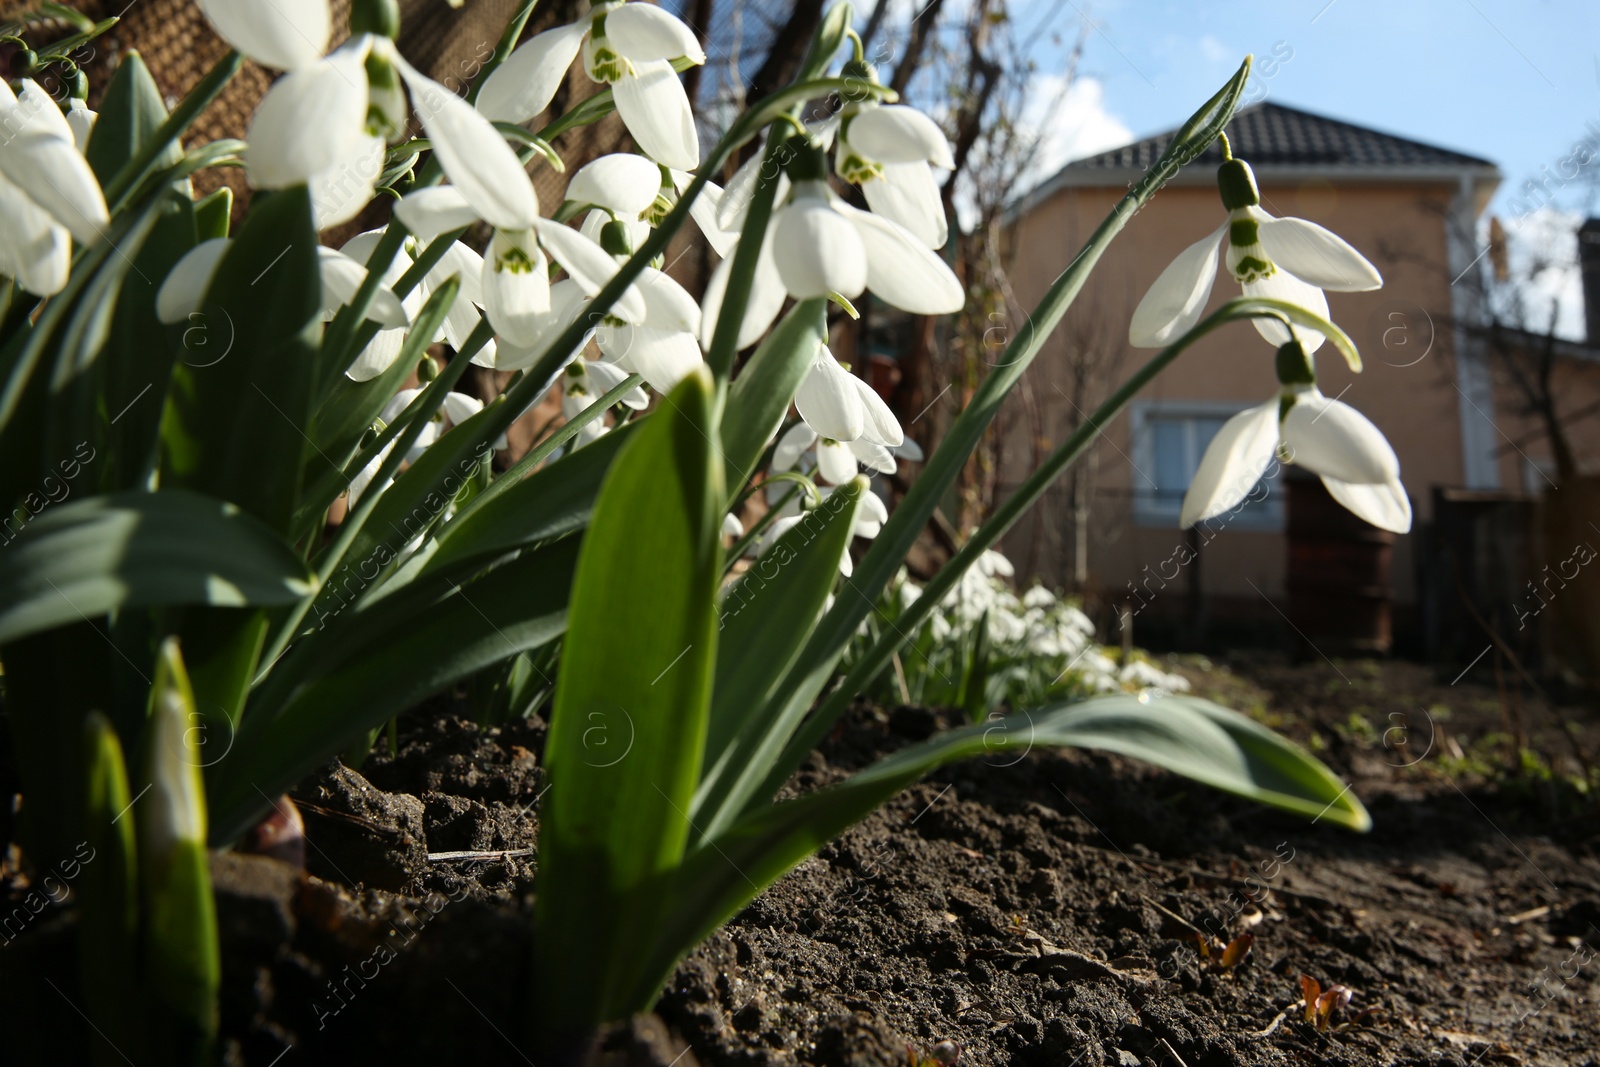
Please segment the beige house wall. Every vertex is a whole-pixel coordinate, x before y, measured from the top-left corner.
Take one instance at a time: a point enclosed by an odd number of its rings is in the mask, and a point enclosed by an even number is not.
[[[1330,344],[1316,354],[1321,388],[1364,411],[1393,442],[1420,522],[1429,518],[1432,486],[1463,484],[1461,397],[1454,383],[1446,215],[1455,187],[1443,182],[1432,184],[1273,179],[1262,173],[1263,206],[1273,214],[1298,216],[1326,225],[1365,253],[1384,274],[1386,286],[1375,293],[1329,293],[1331,316],[1354,339],[1366,360],[1363,374],[1351,373]],[[1095,403],[1152,353],[1128,347],[1125,332],[1134,307],[1164,267],[1183,249],[1222,224],[1224,213],[1214,185],[1170,185],[1133,219],[1110,247],[1064,321],[1028,372],[1037,423],[1016,407],[1008,413],[1003,484],[1013,486],[1026,474],[1037,433],[1046,448],[1064,439],[1075,420],[1072,401],[1073,349],[1085,350],[1084,338],[1101,338],[1117,368],[1094,385],[1090,399]],[[1135,467],[1128,412],[1109,425],[1094,458],[1096,477],[1087,557],[1093,586],[1110,599],[1164,567],[1185,538],[1175,527],[1140,526],[1133,522],[1132,493],[1145,479]],[[1235,324],[1203,340],[1139,395],[1139,402],[1202,402],[1232,411],[1263,402],[1275,392],[1272,347],[1247,324]],[[1011,274],[1020,305],[1031,308],[1125,191],[1119,188],[1063,188],[1022,215],[1011,236]],[[1201,560],[1203,589],[1211,597],[1281,599],[1286,575],[1283,533],[1225,529],[1207,543]],[[1054,493],[1040,514],[1022,522],[1006,541],[1006,552],[1033,576],[1060,587],[1069,584],[1070,546],[1060,543],[1065,499]],[[1399,538],[1393,579],[1397,603],[1415,602],[1414,534]],[[1239,293],[1221,270],[1209,308]],[[1515,454],[1503,460],[1506,487],[1523,485]]]

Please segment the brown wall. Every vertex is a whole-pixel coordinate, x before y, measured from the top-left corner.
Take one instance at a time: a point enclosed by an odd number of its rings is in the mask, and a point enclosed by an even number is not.
[[[1351,335],[1365,358],[1365,373],[1351,373],[1330,344],[1317,353],[1321,388],[1364,411],[1393,442],[1420,522],[1428,517],[1433,484],[1460,485],[1463,479],[1459,394],[1453,383],[1450,291],[1444,213],[1454,188],[1446,184],[1275,182],[1263,176],[1264,207],[1274,214],[1300,216],[1327,226],[1364,252],[1385,275],[1385,288],[1374,293],[1329,293],[1332,318]],[[1169,186],[1131,221],[1104,256],[1086,287],[1027,375],[1039,415],[1032,426],[1015,406],[1009,414],[1004,483],[1015,485],[1026,471],[1035,432],[1049,445],[1063,440],[1076,420],[1068,395],[1074,371],[1068,348],[1085,349],[1085,339],[1099,337],[1118,367],[1088,390],[1094,404],[1151,354],[1126,345],[1126,327],[1134,307],[1164,267],[1184,248],[1224,221],[1214,186]],[[1110,424],[1095,455],[1097,470],[1088,558],[1092,587],[1112,596],[1171,557],[1184,538],[1174,522],[1166,528],[1135,525],[1131,492],[1145,480],[1133,467],[1129,414]],[[1202,341],[1139,395],[1140,401],[1204,401],[1241,408],[1266,401],[1276,390],[1272,348],[1247,324],[1235,324]],[[1013,232],[1011,273],[1021,306],[1032,307],[1125,190],[1068,187],[1027,212]],[[1204,590],[1211,596],[1278,600],[1283,594],[1285,553],[1282,533],[1226,529],[1208,543],[1202,557]],[[1057,491],[1008,538],[1006,549],[1032,575],[1057,586],[1070,586],[1069,553],[1060,536],[1069,502]],[[1415,600],[1412,535],[1400,538],[1396,551],[1395,595],[1402,604]],[[1220,269],[1210,308],[1239,293],[1237,285]]]

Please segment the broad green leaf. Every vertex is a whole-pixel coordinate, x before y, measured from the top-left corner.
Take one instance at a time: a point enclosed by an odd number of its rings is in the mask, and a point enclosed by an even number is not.
[[[301,454],[307,447],[311,384],[320,333],[321,290],[316,236],[308,191],[302,186],[255,198],[250,214],[218,266],[203,305],[190,324],[170,331],[180,348],[163,425],[164,465],[162,484],[193,489],[231,501],[280,532],[288,534],[300,490]]]
[[[140,1050],[144,1045],[142,1007],[138,995],[137,951],[138,907],[133,805],[121,745],[110,721],[96,711],[84,722],[84,751],[88,783],[83,840],[72,858],[57,868],[71,883],[78,902],[80,979],[88,1011],[107,1040],[95,1044],[97,1066],[123,1062],[117,1049]]]
[[[98,115],[84,155],[103,187],[147,144],[169,115],[159,88],[138,52],[127,52],[117,66],[100,101]],[[153,161],[159,167],[171,166],[182,158],[182,148],[175,142],[170,142]]]
[[[722,424],[727,484],[736,487],[746,483],[764,449],[782,423],[790,404],[827,338],[826,301],[818,299],[799,302],[761,342],[732,385]]]
[[[292,686],[256,690],[230,754],[211,768],[212,843],[224,846],[246,831],[274,796],[286,790],[317,765],[346,749],[355,739],[415,705],[421,699],[463,681],[481,669],[541,646],[562,635],[578,541],[570,538],[513,561],[443,595],[407,588],[369,609],[326,618],[327,630],[302,643],[317,654],[309,669],[297,671]],[[279,678],[278,669],[291,668],[298,648],[267,678],[268,687]]]
[[[236,507],[193,493],[165,489],[158,493],[118,493],[60,504],[45,510],[0,554],[0,645],[30,634],[127,608],[182,604],[234,606],[288,604],[309,593],[311,577],[303,562],[271,531]]]
[[[135,259],[137,271],[123,282],[110,337],[100,361],[103,371],[99,408],[100,424],[96,444],[102,451],[103,469],[98,470],[98,483],[107,491],[145,487],[158,463],[160,425],[175,358],[181,348],[167,342],[167,328],[156,319],[154,296],[175,263],[197,243],[193,203],[186,197],[171,192],[160,201],[158,222]]]
[[[799,652],[837,582],[840,562],[848,548],[859,498],[868,490],[865,478],[858,478],[834,491],[821,505],[777,539],[726,592],[719,605],[720,636],[714,692],[701,778],[692,813],[698,832],[710,835],[737,811],[724,811],[721,804],[753,753],[773,744],[767,736],[771,724],[753,717]],[[775,740],[779,749],[786,738]]]
[[[143,764],[147,785],[138,808],[138,867],[142,885],[141,959],[143,974],[139,987],[148,999],[151,1060],[167,1064],[207,1064],[218,1023],[218,994],[221,964],[206,842],[206,812],[200,766],[204,758],[197,743],[195,702],[175,639],[165,641],[157,663]]]
[[[602,486],[578,562],[545,759],[552,783],[541,812],[540,883],[535,918],[545,1032],[570,1034],[628,1013],[620,997],[642,947],[654,938],[660,900],[655,888],[683,855],[689,831],[688,813],[702,756],[717,643],[715,597],[721,571],[722,460],[714,448],[713,384],[703,369],[684,379],[618,454]]]
[[[1050,707],[944,733],[893,754],[839,784],[756,811],[686,855],[668,895],[669,903],[649,957],[641,958],[630,1002],[635,1010],[646,1010],[681,957],[799,862],[929,771],[953,760],[988,755],[1008,765],[1038,746],[1100,749],[1145,761],[1218,789],[1361,832],[1372,822],[1363,806],[1327,768],[1304,750],[1239,714],[1197,698],[1169,697],[1146,701],[1135,695],[1119,694]]]

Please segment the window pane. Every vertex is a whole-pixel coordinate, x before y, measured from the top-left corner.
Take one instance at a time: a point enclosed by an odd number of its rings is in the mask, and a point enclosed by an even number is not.
[[[1186,428],[1182,419],[1159,418],[1152,421],[1154,467],[1153,478],[1162,496],[1166,497],[1173,493],[1181,494],[1187,487],[1194,471],[1187,453]]]

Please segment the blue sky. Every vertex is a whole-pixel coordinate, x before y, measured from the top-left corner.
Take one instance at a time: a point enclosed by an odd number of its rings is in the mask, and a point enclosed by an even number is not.
[[[1591,123],[1600,132],[1600,4],[1593,0],[1332,0],[1070,0],[1024,0],[1025,19],[1044,19],[1070,39],[1087,12],[1095,20],[1079,73],[1091,84],[1077,102],[1104,112],[1066,118],[1078,124],[1081,146],[1109,138],[1120,126],[1139,136],[1175,126],[1225,79],[1245,52],[1293,54],[1251,91],[1255,95],[1488,158],[1500,165],[1506,179],[1491,210],[1505,214],[1508,198],[1543,166],[1556,167]],[[1563,208],[1600,212],[1600,201],[1582,175],[1564,189]],[[1050,45],[1041,44],[1040,65],[1048,70]],[[1600,158],[1587,169],[1600,173]]]

